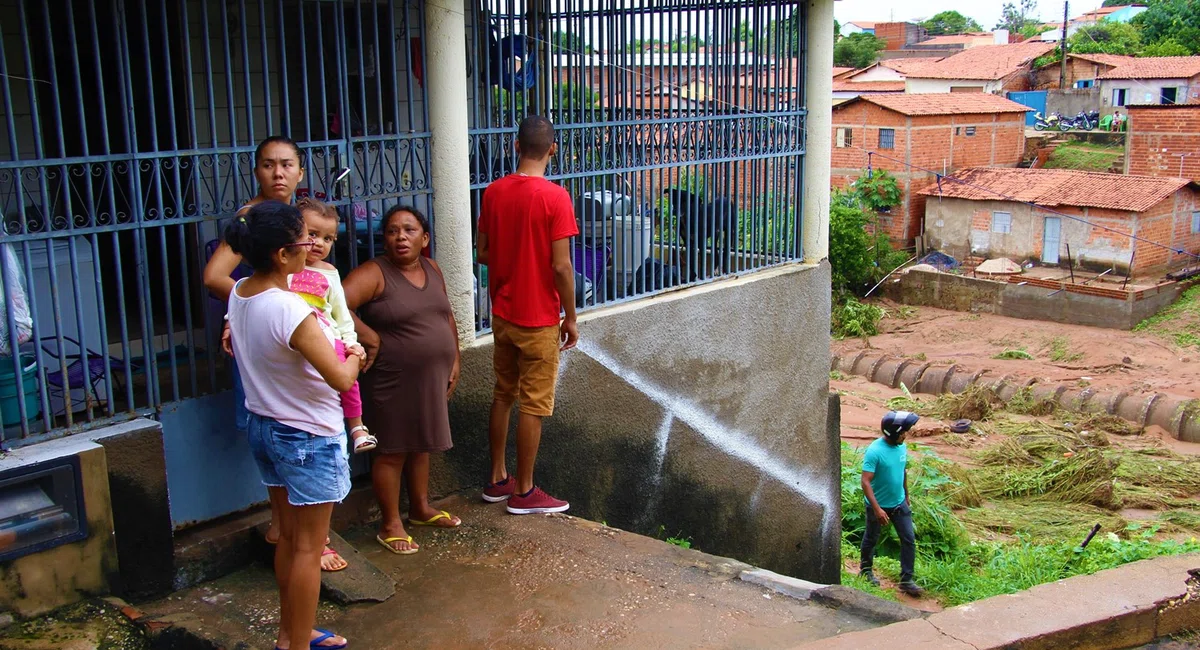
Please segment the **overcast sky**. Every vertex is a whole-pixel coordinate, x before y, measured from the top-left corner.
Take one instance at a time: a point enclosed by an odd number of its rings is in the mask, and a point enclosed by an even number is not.
[[[979,0],[964,6],[948,0],[892,0],[888,3],[881,3],[876,0],[839,0],[835,5],[835,15],[840,24],[852,21],[867,21],[884,22],[923,19],[945,10],[956,10],[976,20],[986,29],[991,30],[999,20],[1004,2],[1000,0]],[[1061,0],[1039,0],[1036,11],[1044,22],[1061,21],[1063,6]],[[1072,0],[1068,11],[1072,17],[1098,8],[1103,0]]]

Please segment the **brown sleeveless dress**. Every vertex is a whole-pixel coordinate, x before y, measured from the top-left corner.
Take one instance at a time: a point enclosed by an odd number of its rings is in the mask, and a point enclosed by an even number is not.
[[[441,276],[423,256],[420,260],[426,276],[425,287],[414,286],[390,260],[382,256],[367,262],[378,265],[384,277],[384,289],[378,298],[359,308],[359,317],[380,335],[381,343],[374,365],[360,378],[364,407],[364,422],[379,442],[377,453],[411,453],[444,451],[452,447],[446,394],[450,375],[457,353],[455,338],[449,323],[451,309]]]

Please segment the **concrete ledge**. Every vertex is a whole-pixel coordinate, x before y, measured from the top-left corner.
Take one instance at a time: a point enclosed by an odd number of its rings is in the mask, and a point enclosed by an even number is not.
[[[916,619],[924,615],[921,611],[896,602],[883,599],[853,588],[840,585],[831,585],[812,592],[811,601],[869,620],[881,623],[894,623]]]
[[[762,586],[777,592],[802,600],[808,600],[812,593],[828,586],[780,574],[764,569],[752,569],[743,571],[738,575],[741,580]]]
[[[1104,650],[1134,647],[1183,630],[1200,627],[1200,553],[1141,561],[1098,573],[1040,585],[1018,594],[999,596],[945,610],[922,621],[911,621],[844,635],[799,647],[806,648],[853,648],[884,647],[900,640],[907,646],[935,648],[972,648],[976,650],[1048,650],[1060,648],[1084,648]]]

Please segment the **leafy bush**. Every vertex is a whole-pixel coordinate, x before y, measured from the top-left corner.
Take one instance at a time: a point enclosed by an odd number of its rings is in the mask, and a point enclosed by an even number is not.
[[[992,357],[995,359],[1008,360],[1031,360],[1035,359],[1032,355],[1022,348],[1015,349],[1006,349]]]
[[[874,262],[871,252],[871,237],[866,231],[867,217],[861,210],[843,205],[833,205],[830,212],[829,255],[832,274],[832,287],[835,294],[842,294],[856,290],[861,291],[874,274]]]
[[[849,297],[834,306],[831,315],[831,330],[833,335],[839,338],[852,337],[864,338],[878,334],[878,323],[886,314],[885,310],[873,304],[859,302],[853,298]]]

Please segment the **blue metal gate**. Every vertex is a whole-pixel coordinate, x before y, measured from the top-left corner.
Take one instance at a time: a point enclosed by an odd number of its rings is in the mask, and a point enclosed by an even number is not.
[[[1025,122],[1026,126],[1031,127],[1036,123],[1035,111],[1045,114],[1047,105],[1047,91],[1030,91],[1026,92],[1011,92],[1007,93],[1007,98],[1013,101],[1029,107],[1030,111],[1026,113]]]
[[[0,392],[4,439],[34,440],[141,414],[164,419],[173,517],[180,524],[224,514],[264,498],[253,472],[237,471],[250,458],[232,425],[229,364],[217,347],[224,305],[207,297],[200,274],[227,218],[257,192],[252,172],[255,143],[267,136],[281,133],[301,142],[306,176],[297,194],[312,194],[338,206],[344,223],[334,256],[343,269],[376,252],[378,217],[388,204],[403,200],[430,210],[428,131],[420,69],[423,4],[415,0],[17,0],[0,5],[0,106],[6,131],[0,137],[0,273],[6,297],[1,334],[12,333],[0,350]],[[213,476],[220,476],[223,490],[213,490]]]
[[[471,179],[475,208],[487,184],[516,169],[513,142],[519,121],[528,113],[546,114],[556,125],[559,147],[549,175],[572,194],[581,235],[574,243],[578,307],[587,309],[787,262],[801,257],[799,224],[806,99],[802,96],[805,47],[803,3],[784,0],[732,0],[720,2],[637,0],[599,5],[587,0],[468,0],[471,112]],[[477,330],[490,328],[486,267],[478,267]]]

